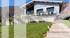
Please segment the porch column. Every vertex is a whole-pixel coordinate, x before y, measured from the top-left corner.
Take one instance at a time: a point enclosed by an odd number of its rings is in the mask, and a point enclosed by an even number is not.
[[[38,10],[34,8],[34,15],[36,16],[37,15],[37,11],[35,10]]]
[[[44,7],[43,10],[46,15],[46,7]]]
[[[59,6],[55,6],[55,12],[58,16],[59,14]]]

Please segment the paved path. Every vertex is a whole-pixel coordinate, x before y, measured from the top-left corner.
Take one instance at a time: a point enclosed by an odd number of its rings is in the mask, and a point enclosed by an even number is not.
[[[47,36],[44,38],[70,38],[70,28],[69,28],[64,24],[60,21],[56,21],[52,26],[48,32],[47,31]]]

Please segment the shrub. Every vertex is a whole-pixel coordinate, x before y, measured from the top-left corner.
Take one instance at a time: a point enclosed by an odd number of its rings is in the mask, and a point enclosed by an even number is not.
[[[46,22],[44,21],[39,21],[39,23]]]
[[[30,21],[30,23],[38,23],[35,21]]]

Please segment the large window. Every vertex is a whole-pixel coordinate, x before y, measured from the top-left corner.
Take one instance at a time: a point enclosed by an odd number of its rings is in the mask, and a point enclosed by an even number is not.
[[[48,10],[47,11],[49,15],[55,14],[54,13],[54,7],[50,7],[46,9]]]
[[[25,12],[27,13],[25,14],[29,15],[34,14],[34,11],[32,10],[30,10]]]
[[[39,16],[43,15],[44,11],[43,13],[43,9],[37,9],[37,15]]]

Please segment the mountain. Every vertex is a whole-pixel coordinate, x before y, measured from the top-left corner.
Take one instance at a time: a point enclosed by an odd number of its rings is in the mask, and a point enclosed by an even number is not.
[[[11,16],[12,15],[14,11],[14,14],[20,14],[24,12],[24,10],[23,9],[25,8],[22,8],[15,6],[17,7],[11,6],[7,7],[2,7],[2,15],[8,15],[9,12]],[[1,6],[0,8],[1,10]]]

